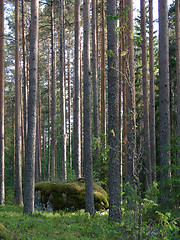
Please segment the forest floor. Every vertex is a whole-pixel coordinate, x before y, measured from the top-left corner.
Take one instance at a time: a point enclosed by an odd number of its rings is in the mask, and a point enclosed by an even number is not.
[[[20,239],[24,240],[35,239],[41,240],[45,239],[54,240],[52,239],[64,240],[79,239],[86,240],[90,239],[109,240],[114,240],[139,239],[143,240],[150,239],[162,239],[167,240],[171,239],[174,240],[179,239],[177,226],[170,222],[162,223],[159,222],[151,226],[143,222],[139,228],[138,222],[134,221],[132,217],[128,219],[127,215],[121,223],[113,223],[108,221],[108,213],[102,215],[100,212],[97,212],[93,218],[82,210],[74,212],[60,211],[57,213],[51,213],[35,211],[34,215],[29,215],[23,214],[23,206],[7,205],[5,206],[0,206],[0,239]]]

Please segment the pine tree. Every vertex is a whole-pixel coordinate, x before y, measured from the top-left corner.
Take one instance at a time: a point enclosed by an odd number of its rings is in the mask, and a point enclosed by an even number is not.
[[[28,113],[28,123],[29,129],[28,127],[27,144],[28,148],[26,148],[25,172],[24,181],[24,213],[29,214],[34,214],[34,199],[35,177],[35,150],[36,128],[36,120],[37,98],[37,85],[38,73],[37,75],[38,67],[38,37],[39,15],[39,0],[31,0],[31,16],[30,47],[30,57],[29,68],[30,72],[29,77],[29,90]]]
[[[108,153],[109,169],[109,218],[114,221],[120,221],[121,217],[120,204],[121,200],[120,189],[120,171],[119,148],[119,79],[117,73],[117,34],[115,30],[117,26],[117,21],[113,20],[112,21],[112,17],[116,16],[116,0],[107,0],[107,13],[108,17],[107,22],[107,32],[108,66],[108,144],[110,148]]]
[[[162,170],[160,173],[161,187],[161,192],[166,191],[161,194],[161,203],[167,203],[169,196],[169,190],[164,190],[166,182],[170,177],[170,170],[167,165],[170,165],[170,108],[169,85],[169,54],[168,29],[168,15],[167,0],[159,0],[159,122],[160,122],[159,126],[160,148],[160,166]],[[165,165],[167,167],[164,169]]]
[[[0,205],[2,205],[4,204],[5,196],[5,188],[4,169],[4,80],[5,82],[4,75],[4,0],[3,0],[1,1],[0,2],[0,63],[1,61],[0,68]]]
[[[83,55],[83,59],[84,81],[84,150],[85,182],[85,211],[90,213],[91,215],[94,214],[94,204],[93,183],[93,172],[92,151],[92,142],[91,135],[92,137],[91,130],[91,93],[90,64],[90,3],[88,0],[84,0],[83,8],[84,30],[84,38]]]

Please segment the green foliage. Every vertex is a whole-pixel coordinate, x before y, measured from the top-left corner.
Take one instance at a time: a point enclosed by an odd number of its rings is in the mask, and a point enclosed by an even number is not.
[[[99,157],[97,161],[93,163],[94,171],[93,170],[94,180],[105,189],[107,190],[108,184],[108,153],[110,148],[107,143],[105,147],[102,139],[105,139],[106,136],[102,134],[99,134],[101,135],[97,138],[92,138],[93,156],[96,154],[98,148],[99,150]]]

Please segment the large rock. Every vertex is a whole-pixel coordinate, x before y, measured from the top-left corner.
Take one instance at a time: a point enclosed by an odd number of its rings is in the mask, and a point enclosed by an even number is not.
[[[70,183],[64,182],[41,182],[36,184],[35,187],[35,208],[38,210],[45,210],[50,212],[52,211],[56,211],[65,209],[74,210],[84,209],[85,207],[85,182],[83,178],[82,178]],[[105,190],[97,184],[93,182],[94,196],[95,204],[95,208],[98,212],[98,210],[107,209],[109,206],[108,200],[108,196]]]

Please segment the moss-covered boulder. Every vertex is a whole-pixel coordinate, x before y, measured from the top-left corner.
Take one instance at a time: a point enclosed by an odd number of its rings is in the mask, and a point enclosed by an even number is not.
[[[73,182],[68,183],[66,182],[41,182],[36,184],[35,187],[35,208],[40,210],[55,211],[66,209],[74,210],[83,209],[85,208],[85,182],[84,177]],[[109,206],[108,200],[108,196],[105,190],[96,183],[94,181],[93,186],[94,192],[95,208],[96,210],[107,209]]]

